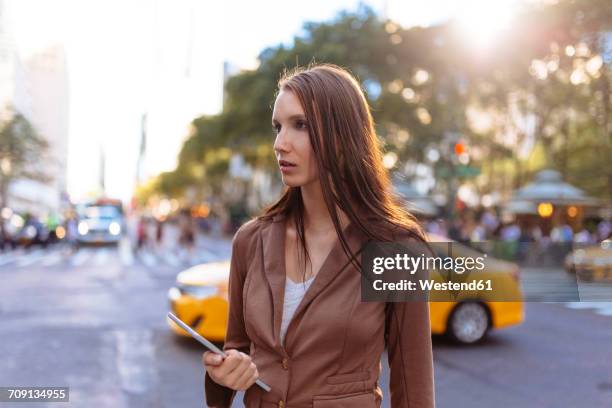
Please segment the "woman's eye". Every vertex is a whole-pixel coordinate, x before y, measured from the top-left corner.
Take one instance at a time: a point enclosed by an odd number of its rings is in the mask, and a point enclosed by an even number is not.
[[[307,129],[307,123],[305,122],[300,121],[296,123],[296,128],[299,129],[304,130],[302,129]]]
[[[273,132],[278,133],[280,132],[280,125],[273,125],[272,128],[273,128]]]

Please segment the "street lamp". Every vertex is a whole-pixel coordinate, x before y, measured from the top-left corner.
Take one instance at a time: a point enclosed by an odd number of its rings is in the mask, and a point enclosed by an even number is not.
[[[549,202],[543,202],[539,204],[538,203],[537,211],[541,218],[548,218],[552,216],[554,209],[553,204]]]

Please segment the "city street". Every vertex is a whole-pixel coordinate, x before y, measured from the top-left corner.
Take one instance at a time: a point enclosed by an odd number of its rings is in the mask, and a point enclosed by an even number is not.
[[[491,0],[411,2],[370,0],[312,1],[299,9],[245,1],[92,1],[0,0],[0,407],[155,408],[205,407],[203,345],[177,333],[168,325],[168,310],[209,338],[222,341],[227,331],[226,305],[240,306],[261,379],[276,390],[263,399],[284,408],[356,406],[366,408],[376,379],[383,392],[382,408],[391,408],[391,388],[400,408],[577,408],[612,408],[612,79],[612,0]],[[429,294],[434,373],[428,343],[403,339],[402,333],[430,339],[414,309],[378,315],[359,301],[423,300]],[[227,288],[233,233],[249,220],[263,216],[275,223],[254,246],[248,241],[260,230],[244,228],[245,242],[236,242],[237,259],[248,278]],[[363,286],[359,289],[359,272],[344,280],[342,255],[363,239]],[[387,354],[361,359],[395,340],[390,353],[416,376],[390,373]],[[279,333],[305,347],[288,347],[289,356],[276,356]],[[418,245],[420,231],[438,245]],[[222,372],[216,380],[228,385],[235,376]],[[253,366],[240,368],[239,381],[253,373]],[[233,407],[243,407],[244,392],[237,393]],[[318,274],[318,280],[290,283]],[[388,328],[389,340],[379,337]]]
[[[186,266],[168,251],[160,254],[132,255],[128,242],[116,247],[86,247],[71,255],[60,247],[0,254],[0,331],[2,340],[0,344],[0,386],[70,386],[70,407],[200,407],[203,400],[203,370],[200,364],[201,347],[193,341],[176,338],[167,328],[164,319],[167,308],[166,291],[173,284],[176,273]],[[434,337],[434,351],[438,407],[606,407],[612,400],[612,371],[609,363],[612,359],[612,303],[601,303],[526,304],[526,322],[521,326],[494,333],[482,344],[471,347],[459,347]],[[201,262],[229,257],[230,240],[199,236],[197,253],[192,261]],[[388,371],[385,364],[385,371],[381,383],[386,393]],[[47,405],[20,403],[20,407]],[[239,397],[235,406],[241,406]]]

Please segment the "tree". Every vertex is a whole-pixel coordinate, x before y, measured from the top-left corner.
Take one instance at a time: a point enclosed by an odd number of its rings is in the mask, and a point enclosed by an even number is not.
[[[41,165],[43,163],[49,147],[47,140],[38,134],[30,122],[21,114],[11,109],[7,119],[0,122],[0,208],[6,207],[8,200],[8,190],[11,183],[18,179],[29,179],[45,183],[49,183],[52,179]],[[0,222],[1,234],[5,236],[4,223]]]
[[[395,153],[399,163],[426,163],[433,168],[436,180],[451,201],[459,177],[464,183],[474,172],[459,174],[453,146],[459,139],[469,147],[468,165],[481,170],[480,182],[484,190],[508,191],[523,182],[537,166],[553,167],[565,172],[570,182],[580,181],[586,191],[594,195],[609,196],[612,187],[612,170],[594,176],[593,169],[603,167],[591,158],[593,150],[610,152],[610,82],[609,57],[602,59],[612,20],[612,2],[601,0],[561,0],[554,4],[530,4],[518,15],[511,30],[501,35],[492,50],[480,54],[469,47],[453,22],[431,27],[403,28],[392,21],[384,21],[365,5],[352,12],[343,12],[330,22],[305,23],[303,34],[295,38],[293,44],[271,47],[260,52],[258,69],[238,73],[226,82],[224,111],[219,115],[196,118],[193,122],[193,132],[183,146],[176,169],[198,169],[194,182],[214,186],[229,175],[222,159],[227,156],[227,149],[242,154],[254,168],[276,170],[272,148],[274,137],[270,124],[276,82],[285,70],[312,62],[336,64],[348,68],[361,82],[372,109],[377,131],[386,151]],[[576,84],[575,65],[591,68],[588,84]],[[566,50],[583,48],[588,47],[588,58],[581,54],[569,57]],[[485,127],[474,122],[474,113],[488,123]],[[545,152],[536,160],[532,157],[536,152]],[[592,68],[603,61],[601,68]],[[428,156],[433,149],[438,154]]]

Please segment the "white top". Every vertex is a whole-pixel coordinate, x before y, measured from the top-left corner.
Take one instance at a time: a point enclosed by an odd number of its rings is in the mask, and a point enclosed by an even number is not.
[[[284,339],[289,324],[293,316],[305,293],[313,281],[315,276],[314,276],[303,282],[296,283],[287,278],[286,281],[284,299],[282,319],[280,335],[281,335],[281,344],[284,344]]]

